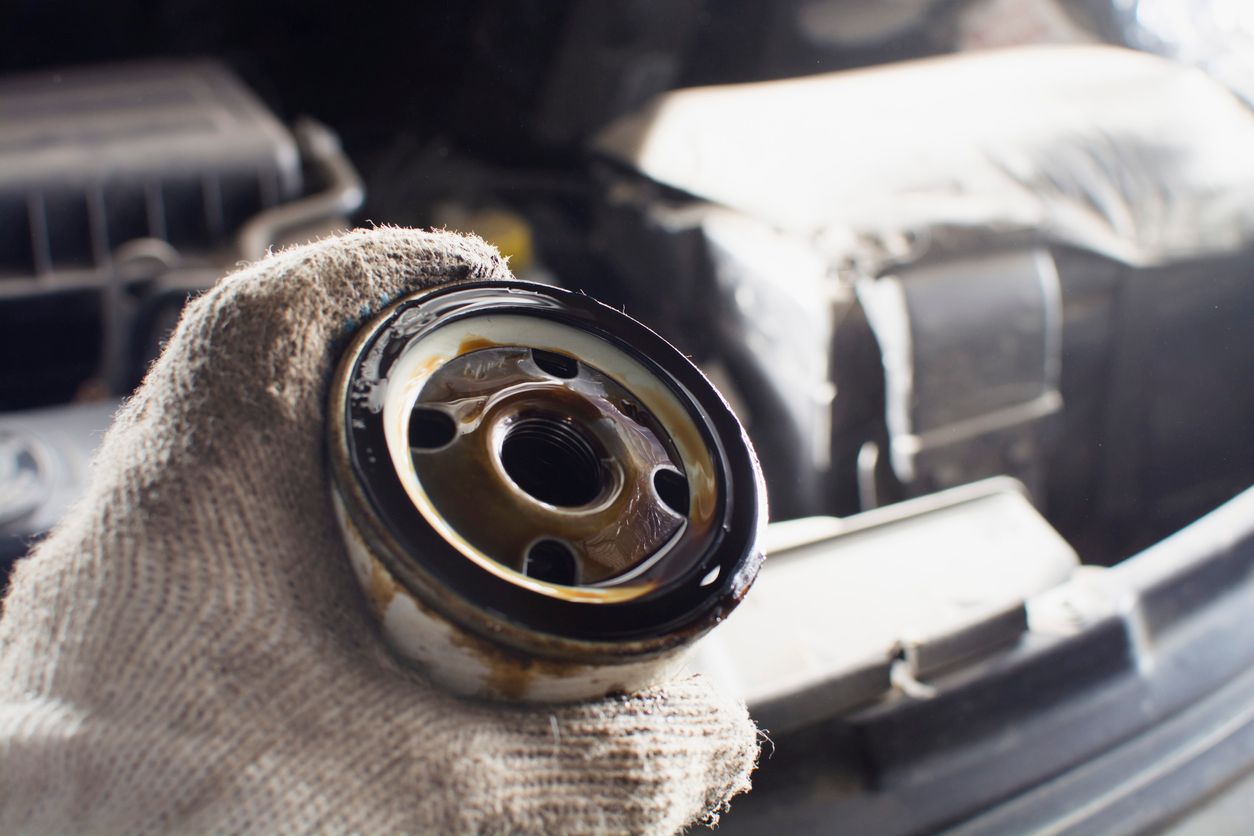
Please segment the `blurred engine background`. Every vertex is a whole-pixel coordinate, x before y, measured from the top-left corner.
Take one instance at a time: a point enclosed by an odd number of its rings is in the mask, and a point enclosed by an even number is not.
[[[774,519],[851,513],[1004,472],[1022,479],[1053,524],[1092,562],[1113,563],[1197,517],[1252,481],[1254,444],[1242,429],[1253,408],[1251,354],[1233,343],[1251,318],[1242,247],[1250,233],[1230,211],[1250,167],[1212,134],[1250,128],[1201,104],[1162,72],[1075,60],[1068,79],[1031,66],[916,67],[887,80],[841,71],[997,46],[1122,41],[1204,62],[1244,94],[1253,89],[1238,57],[1254,29],[1240,3],[1065,2],[1061,0],[702,2],[392,4],[351,18],[339,4],[268,4],[260,8],[178,0],[86,8],[54,2],[14,2],[3,9],[0,102],[0,411],[39,410],[38,425],[85,438],[102,427],[107,408],[68,413],[55,408],[124,396],[138,381],[185,298],[245,258],[349,224],[380,223],[474,229],[504,248],[519,275],[584,289],[646,321],[695,357],[738,402],[767,467]],[[0,507],[9,556],[57,514],[58,477],[31,474],[59,456],[6,441],[2,471],[42,485],[46,514],[28,492]],[[997,168],[1018,187],[1058,193],[1031,209],[987,172]],[[703,156],[700,165],[646,157],[645,142]],[[670,90],[719,85],[716,114],[697,96],[658,99]],[[1165,79],[1183,111],[1150,102]],[[811,87],[745,84],[810,75]],[[1064,100],[1069,116],[1038,111]],[[1189,123],[1164,142],[1160,127]],[[891,290],[867,283],[892,275]]]
[[[725,826],[776,820],[792,774],[815,774],[813,827],[856,787],[902,785],[933,800],[943,795],[914,759],[943,750],[949,716],[868,715],[823,732],[834,750],[861,733],[853,761],[815,742],[815,725],[892,693],[918,697],[930,677],[1031,639],[1060,604],[1028,606],[1034,597],[1115,565],[1205,515],[1254,482],[1254,113],[1254,16],[1242,1],[1100,0],[673,0],[340,4],[133,0],[86,6],[54,0],[15,0],[0,8],[0,523],[0,565],[20,557],[80,493],[91,454],[117,403],[138,383],[187,299],[244,260],[351,225],[380,223],[474,230],[501,247],[519,277],[580,289],[643,320],[688,353],[726,393],[745,421],[765,465],[773,521],[810,520],[774,529],[781,553],[843,538],[846,572],[831,584],[928,577],[881,613],[884,629],[835,662],[825,656],[801,685],[762,690],[725,646],[702,663],[750,696],[756,714],[808,740],[797,760],[764,769],[763,786]],[[964,789],[963,803],[905,812],[882,799],[847,814],[900,833],[954,821],[1092,753],[1077,743],[1017,783]],[[1005,688],[980,709],[1009,727],[1037,704]],[[938,594],[952,605],[907,639],[898,619],[935,605]],[[1120,672],[1108,643],[1088,632],[1081,657]],[[795,600],[818,575],[787,581],[779,570],[777,600]],[[906,548],[929,560],[935,576],[885,558]],[[861,617],[819,631],[877,632]],[[1234,583],[1227,575],[1198,582],[1218,596]],[[969,600],[974,576],[990,590],[978,607]],[[1067,674],[1069,696],[1097,681]],[[1077,616],[1067,636],[1100,621]],[[1184,703],[1141,718],[1152,725]]]

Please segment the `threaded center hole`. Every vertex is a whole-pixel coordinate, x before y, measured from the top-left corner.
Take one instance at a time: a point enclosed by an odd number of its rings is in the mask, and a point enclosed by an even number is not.
[[[502,444],[501,461],[506,473],[525,493],[542,502],[559,507],[578,507],[591,503],[602,493],[607,477],[598,455],[585,431],[567,420],[556,416],[536,416],[519,419],[509,428]]]

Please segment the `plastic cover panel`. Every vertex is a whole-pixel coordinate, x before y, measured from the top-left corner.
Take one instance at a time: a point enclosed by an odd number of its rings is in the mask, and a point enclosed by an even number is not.
[[[612,124],[598,139],[598,148],[657,181],[816,239],[829,258],[873,275],[926,251],[967,249],[994,240],[1063,242],[1139,266],[1230,252],[1254,240],[1254,115],[1235,96],[1199,71],[1148,55],[1110,47],[1026,47],[948,57],[873,69],[772,82],[681,90],[661,96],[641,112]]]

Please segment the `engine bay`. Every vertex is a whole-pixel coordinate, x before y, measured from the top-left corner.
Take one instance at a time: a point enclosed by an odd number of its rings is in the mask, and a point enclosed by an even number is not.
[[[779,760],[722,828],[744,833],[777,821],[816,833],[837,812],[867,832],[913,832],[968,821],[972,833],[1049,820],[1046,778],[1098,756],[1093,729],[1105,717],[1108,747],[1195,709],[1210,688],[1236,686],[1251,643],[1226,640],[1247,587],[1248,535],[1235,536],[1241,492],[1254,482],[1254,350],[1254,209],[1254,115],[1233,78],[1149,54],[1117,4],[1043,0],[869,4],[850,2],[395,3],[356,12],[334,3],[245,6],[178,0],[81,8],[63,2],[20,3],[1,11],[0,98],[0,565],[20,559],[83,491],[96,445],[118,403],[137,387],[187,301],[244,262],[354,226],[419,226],[474,231],[499,248],[517,277],[593,296],[654,329],[700,367],[728,398],[760,456],[772,518],[761,592],[704,643],[695,667],[748,701],[755,718],[778,733]],[[1004,770],[1007,727],[1042,745],[1039,770]],[[1186,686],[1182,658],[1225,640],[1210,676]],[[1139,725],[1106,703],[1151,694]],[[956,718],[982,717],[949,736]]]

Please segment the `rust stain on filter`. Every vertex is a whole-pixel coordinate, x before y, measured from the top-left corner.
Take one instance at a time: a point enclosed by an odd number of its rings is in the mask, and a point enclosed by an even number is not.
[[[377,618],[382,619],[386,613],[388,608],[398,591],[398,585],[392,577],[376,558],[371,558],[369,575],[365,584],[365,592],[371,609]]]
[[[500,344],[484,336],[470,336],[463,340],[459,346],[457,352],[457,356],[461,356],[476,351],[487,348],[492,348],[496,347]]]

